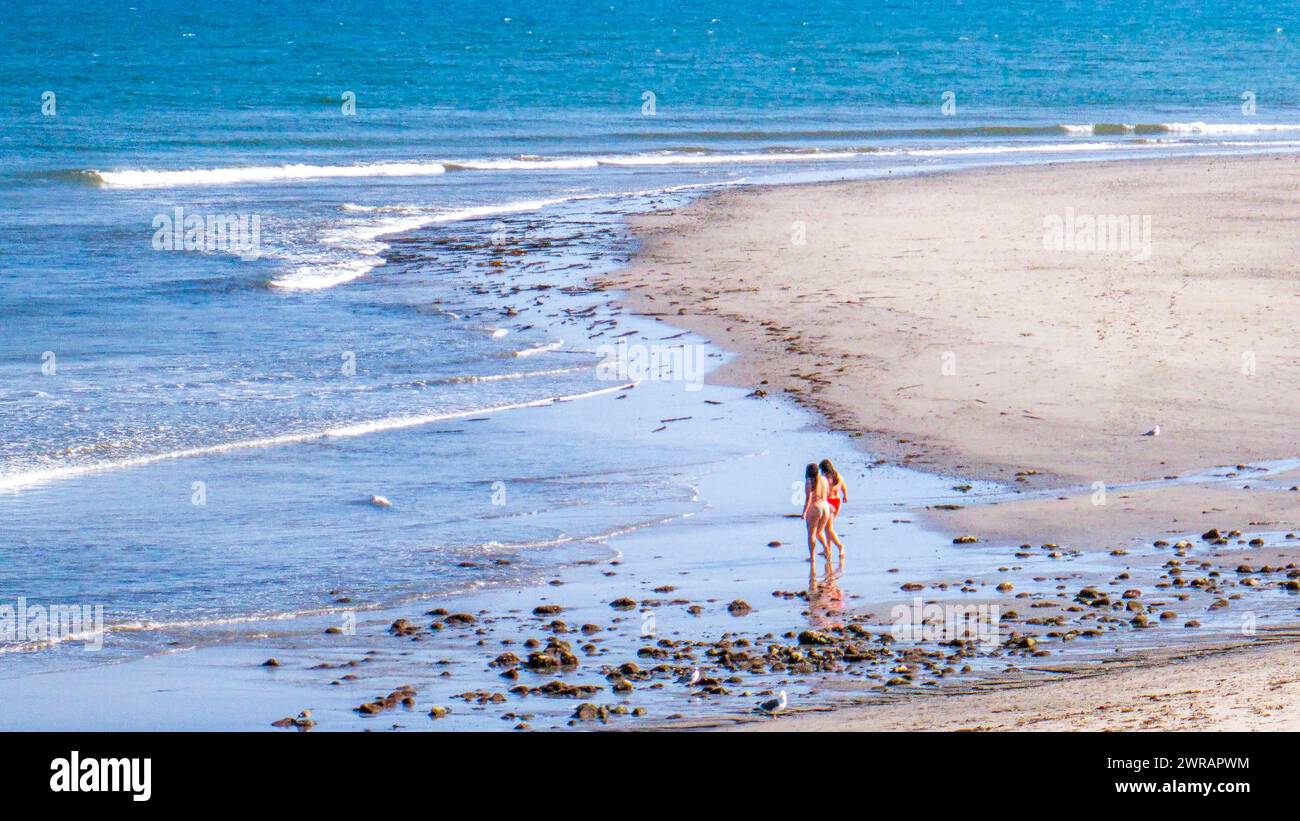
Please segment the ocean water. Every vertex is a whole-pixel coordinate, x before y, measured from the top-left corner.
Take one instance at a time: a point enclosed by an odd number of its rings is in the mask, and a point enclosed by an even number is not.
[[[117,638],[105,658],[159,649],[198,629],[323,612],[527,580],[624,532],[687,516],[701,506],[687,466],[736,456],[722,445],[679,454],[639,441],[603,441],[599,415],[529,435],[494,418],[628,393],[596,367],[627,324],[586,280],[622,263],[632,250],[623,215],[681,204],[716,187],[943,170],[981,164],[1300,149],[1300,10],[1241,3],[779,3],[708,10],[689,3],[231,3],[208,9],[147,2],[9,4],[0,14],[0,402],[0,601],[102,604]],[[187,219],[244,228],[243,241],[197,242]],[[59,648],[14,657],[62,664]]]

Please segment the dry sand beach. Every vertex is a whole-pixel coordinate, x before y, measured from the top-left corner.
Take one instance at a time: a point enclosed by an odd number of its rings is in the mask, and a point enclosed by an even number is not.
[[[1073,164],[974,170],[954,174],[730,191],[636,221],[643,247],[631,266],[601,283],[625,291],[630,307],[693,330],[742,354],[716,376],[727,383],[794,397],[858,440],[867,451],[930,472],[1003,482],[1024,491],[1022,499],[923,511],[937,527],[991,541],[1057,543],[1084,550],[1118,551],[1167,536],[1222,529],[1224,551],[1249,548],[1233,529],[1286,533],[1300,527],[1295,409],[1300,392],[1300,335],[1294,330],[1300,236],[1294,229],[1300,162],[1293,155]],[[962,696],[958,705],[865,707],[826,719],[811,716],[764,725],[780,729],[1125,728],[1244,728],[1295,724],[1300,668],[1292,642],[1172,662],[1162,657],[1120,672],[1031,688]],[[1090,239],[1085,217],[1122,218],[1135,229],[1125,247],[1088,251],[1052,244],[1048,229],[1064,224],[1080,248]],[[1297,550],[1286,541],[1271,562],[1294,581]]]

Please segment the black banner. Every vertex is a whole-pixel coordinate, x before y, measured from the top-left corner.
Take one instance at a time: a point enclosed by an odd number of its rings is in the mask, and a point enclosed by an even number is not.
[[[1274,801],[1291,795],[1292,781],[1283,768],[1294,756],[1279,749],[1289,737],[1258,734],[809,734],[761,733],[752,735],[663,733],[453,734],[104,734],[8,734],[0,759],[10,796],[34,800],[33,807],[112,805],[129,811],[169,808],[248,806],[253,802],[306,801],[323,789],[333,810],[351,802],[371,806],[441,794],[440,801],[479,796],[522,801],[536,795],[540,783],[569,784],[574,802],[610,799],[629,801],[653,784],[658,805],[692,802],[687,788],[736,791],[735,801],[781,789],[833,793],[972,798],[982,795],[1002,802],[1110,799],[1115,810],[1134,802],[1196,802],[1222,810],[1260,797]]]

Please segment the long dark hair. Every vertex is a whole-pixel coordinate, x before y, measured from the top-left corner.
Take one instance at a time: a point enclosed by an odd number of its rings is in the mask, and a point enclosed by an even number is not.
[[[820,469],[822,473],[832,480],[832,484],[839,484],[841,480],[837,470],[833,465],[830,459],[826,458],[820,462]]]
[[[806,481],[811,481],[815,482],[818,477],[818,465],[813,463],[809,463],[806,468],[805,475]]]

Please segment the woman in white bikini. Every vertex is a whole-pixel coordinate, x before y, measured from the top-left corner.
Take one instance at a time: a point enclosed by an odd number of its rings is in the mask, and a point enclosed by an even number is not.
[[[802,515],[807,527],[810,562],[814,557],[818,540],[822,544],[825,557],[829,563],[831,557],[830,548],[825,531],[831,520],[832,512],[828,501],[829,493],[829,485],[826,478],[821,474],[816,463],[807,465],[805,473],[805,503]]]

